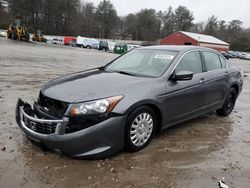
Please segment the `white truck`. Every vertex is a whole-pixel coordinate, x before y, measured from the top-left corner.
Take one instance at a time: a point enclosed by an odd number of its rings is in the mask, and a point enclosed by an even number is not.
[[[99,41],[93,38],[90,38],[78,36],[76,40],[76,44],[78,47],[89,48],[89,49],[91,48],[98,49],[99,45]]]

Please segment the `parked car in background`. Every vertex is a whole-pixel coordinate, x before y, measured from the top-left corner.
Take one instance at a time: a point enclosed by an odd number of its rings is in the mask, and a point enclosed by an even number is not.
[[[64,39],[64,45],[69,45],[69,43],[73,40],[77,41],[76,40],[76,37],[69,36],[65,36]]]
[[[113,52],[114,52],[115,44],[117,43],[110,41],[100,41],[99,43],[98,50],[106,51]]]
[[[236,58],[237,56],[235,52],[233,51],[228,51],[228,55],[229,54],[232,56],[229,58]]]
[[[72,39],[68,44],[69,46],[73,47],[77,47],[76,39]]]
[[[242,59],[246,60],[250,60],[250,54],[248,53],[241,53],[240,55],[239,53],[239,58]]]
[[[107,41],[100,41],[99,44],[98,50],[107,51],[109,51],[109,46]]]
[[[231,58],[231,55],[229,53],[222,51],[221,50],[221,54],[227,59]]]
[[[19,98],[16,107],[16,121],[29,139],[54,151],[76,157],[106,157],[116,153],[125,148],[129,151],[139,151],[149,144],[155,132],[172,126],[210,112],[216,111],[218,115],[228,116],[234,108],[237,98],[242,90],[243,80],[240,69],[229,64],[223,56],[215,50],[194,46],[165,46],[161,45],[134,49],[112,61],[105,66],[75,73],[50,81],[41,88],[37,101],[34,102],[33,107]]]
[[[243,52],[236,51],[234,52],[237,58],[240,58],[240,56]]]
[[[61,38],[53,38],[52,40],[52,44],[56,44],[63,45],[64,43],[63,39]]]
[[[7,31],[5,30],[0,29],[0,37],[7,37]]]

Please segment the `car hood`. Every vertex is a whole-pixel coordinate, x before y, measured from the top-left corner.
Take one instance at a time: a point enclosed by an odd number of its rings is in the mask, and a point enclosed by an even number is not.
[[[109,71],[95,69],[89,71],[76,73],[58,78],[51,81],[42,87],[41,92],[46,96],[53,99],[70,103],[74,103],[93,100],[108,97],[119,95],[126,95],[127,92],[131,92],[133,89],[137,89],[141,82],[146,82],[147,78],[132,76],[114,72],[107,72]]]

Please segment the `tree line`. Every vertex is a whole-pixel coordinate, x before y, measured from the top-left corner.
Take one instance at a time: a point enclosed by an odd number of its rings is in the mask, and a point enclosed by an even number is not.
[[[176,31],[181,30],[212,35],[231,44],[232,50],[250,51],[250,28],[246,29],[242,27],[242,21],[238,20],[233,20],[228,22],[219,19],[213,15],[203,22],[198,23],[194,23],[194,17],[192,12],[186,7],[181,5],[174,9],[170,5],[165,11],[157,11],[154,9],[142,9],[136,13],[131,13],[126,16],[118,16],[117,12],[113,4],[108,0],[103,0],[96,6],[91,2],[77,0],[0,0],[0,28],[7,28],[12,19],[19,18],[26,24],[31,33],[38,29],[42,30],[44,34],[59,35],[78,35],[97,38],[127,38],[128,36],[134,40],[151,41],[156,41]]]

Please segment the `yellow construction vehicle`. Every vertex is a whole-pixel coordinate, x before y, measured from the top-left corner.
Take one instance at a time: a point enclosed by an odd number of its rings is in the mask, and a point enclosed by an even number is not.
[[[10,39],[16,40],[20,40],[29,41],[30,37],[28,31],[27,32],[27,27],[24,25],[23,24],[20,19],[17,19],[12,22],[12,23],[9,27],[7,31],[7,37]]]
[[[41,30],[37,30],[35,34],[33,35],[32,39],[33,41],[42,42],[46,42],[46,40],[42,34],[42,31]]]

